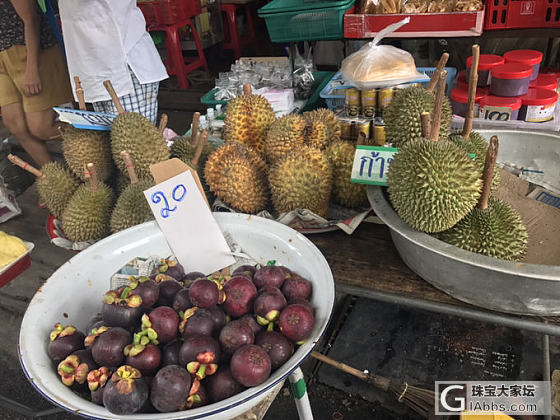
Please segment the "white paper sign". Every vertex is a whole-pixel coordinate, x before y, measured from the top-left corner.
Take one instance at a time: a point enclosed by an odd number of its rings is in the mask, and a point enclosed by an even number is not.
[[[76,128],[81,129],[92,130],[109,131],[111,128],[113,120],[116,118],[117,114],[112,114],[97,112],[79,110],[67,108],[62,108],[54,107],[53,109],[56,111],[59,117],[60,121],[70,124]]]
[[[207,275],[233,264],[235,260],[227,243],[220,229],[190,172],[186,171],[167,180],[145,191],[143,191],[158,224],[177,259],[184,266],[186,271],[200,271]]]

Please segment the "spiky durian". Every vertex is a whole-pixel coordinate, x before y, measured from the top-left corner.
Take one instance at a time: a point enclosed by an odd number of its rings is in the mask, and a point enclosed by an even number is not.
[[[335,141],[340,140],[341,133],[341,129],[339,121],[337,116],[333,112],[328,109],[324,108],[320,108],[315,110],[304,113],[303,116],[309,121],[319,121],[325,124],[327,129],[327,145]],[[322,140],[320,143],[322,144]]]
[[[130,185],[122,192],[117,201],[111,215],[110,225],[113,233],[117,232],[153,219],[153,214],[143,192],[154,185],[153,181],[144,179]]]
[[[39,195],[41,199],[52,214],[59,218],[62,216],[63,212],[71,198],[80,184],[77,178],[73,175],[69,169],[59,162],[52,162],[44,165],[41,170],[45,177],[37,177],[36,184]]]
[[[116,176],[113,176],[111,180],[111,187],[113,188],[114,192],[117,197],[121,195],[124,190],[130,185],[130,179],[125,173],[118,171],[117,172]]]
[[[104,131],[83,130],[68,126],[62,131],[62,148],[65,160],[72,172],[83,181],[85,181],[84,165],[91,162],[95,164],[98,172],[98,176],[101,181],[107,180],[111,175],[113,168],[113,164],[111,156],[111,143],[109,133]]]
[[[440,232],[450,228],[469,213],[476,204],[481,192],[482,183],[478,169],[476,165],[466,152],[448,141],[440,141],[436,142],[421,138],[416,140],[408,142],[396,153],[390,166],[387,179],[389,196],[396,211],[403,220],[415,229],[430,233]]]
[[[304,137],[306,125],[305,121],[300,115],[294,114],[290,114],[276,120],[270,127],[267,134],[265,144],[265,153],[267,161],[273,163],[295,148],[300,147],[304,142]]]
[[[343,141],[338,141],[331,144],[327,150],[327,155],[332,166],[333,174],[333,182],[332,197],[334,201],[346,207],[353,208],[363,207],[368,203],[365,184],[350,183],[352,169],[356,147],[351,143]]]
[[[388,143],[389,141],[396,147],[402,147],[408,142],[422,136],[422,132],[420,116],[422,112],[432,112],[434,107],[435,99],[434,95],[422,87],[415,86],[397,90],[394,97],[384,112],[385,129]],[[452,113],[448,99],[444,98],[442,107],[441,126],[439,134],[439,140],[447,139],[449,133]]]
[[[255,213],[265,208],[268,201],[268,187],[266,181],[266,165],[264,161],[255,151],[237,142],[232,142],[221,146],[209,156],[204,169],[204,178],[211,191],[227,204],[240,211],[248,213]]]
[[[139,178],[147,178],[152,177],[148,166],[169,159],[169,150],[164,139],[155,126],[146,118],[140,114],[135,112],[126,112],[117,116],[113,121],[111,135],[111,145],[114,162],[121,171],[125,173],[126,169],[120,156],[121,150],[127,150],[135,163],[136,170]]]
[[[288,212],[297,209],[307,209],[321,216],[326,218],[332,187],[332,168],[324,151],[308,146],[303,146],[290,152],[281,159],[270,169],[269,177],[272,199],[275,208],[278,213]]]
[[[184,137],[179,139],[174,142],[170,149],[171,157],[176,157],[190,166],[196,150],[196,146],[191,143],[189,138]],[[202,179],[204,171],[203,169],[206,162],[211,153],[216,149],[211,143],[205,142],[198,162],[197,169],[200,178]]]
[[[309,146],[314,147],[321,149],[325,149],[330,143],[328,130],[327,126],[324,122],[316,120],[309,120],[306,130],[306,142]]]
[[[275,115],[271,105],[263,96],[251,94],[243,94],[231,100],[226,107],[226,116],[224,122],[224,138],[226,142],[238,142],[252,148],[259,154],[264,155],[265,147],[265,140],[267,131],[275,119]]]

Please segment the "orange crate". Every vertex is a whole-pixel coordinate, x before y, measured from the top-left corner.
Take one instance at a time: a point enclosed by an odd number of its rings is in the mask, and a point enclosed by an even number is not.
[[[141,10],[144,15],[147,25],[147,26],[156,25],[172,25],[184,20],[200,14],[201,12],[201,4],[200,0],[155,0],[151,1],[138,1],[137,5]]]

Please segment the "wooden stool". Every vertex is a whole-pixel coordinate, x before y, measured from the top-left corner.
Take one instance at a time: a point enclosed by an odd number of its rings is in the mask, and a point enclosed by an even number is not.
[[[251,9],[251,3],[254,3],[254,0],[226,0],[221,3],[221,7],[224,29],[224,35],[227,34],[227,38],[223,43],[222,48],[232,50],[236,59],[240,58],[242,48],[248,45],[255,44],[257,40],[256,39],[254,27],[253,17]],[[243,8],[246,17],[249,34],[242,39],[239,34],[236,22],[236,14],[237,10]]]

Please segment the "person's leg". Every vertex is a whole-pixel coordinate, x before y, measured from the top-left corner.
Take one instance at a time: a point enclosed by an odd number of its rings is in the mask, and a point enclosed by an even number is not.
[[[1,106],[2,120],[3,122],[8,129],[15,137],[27,153],[32,157],[36,164],[40,167],[52,161],[52,159],[48,152],[44,142],[31,134],[27,126],[25,114],[21,103],[17,102]]]
[[[35,112],[25,112],[25,117],[30,133],[35,137],[45,141],[58,139],[60,138],[60,134],[58,130],[58,124],[55,122],[56,114],[52,109],[47,109],[47,110]]]

